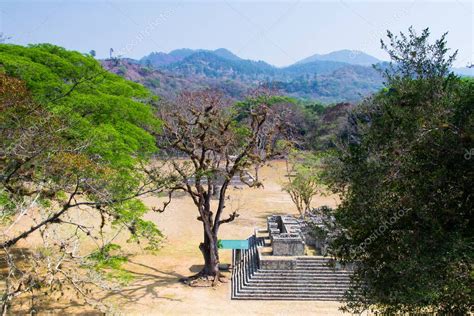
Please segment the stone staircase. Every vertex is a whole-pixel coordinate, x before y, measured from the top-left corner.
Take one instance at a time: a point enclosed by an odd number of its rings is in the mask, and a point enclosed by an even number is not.
[[[341,301],[345,292],[349,287],[351,271],[340,269],[335,269],[329,266],[331,260],[320,256],[301,256],[296,258],[296,265],[294,269],[290,270],[265,270],[259,268],[258,247],[264,246],[264,242],[263,238],[257,238],[253,235],[249,240],[250,249],[242,251],[240,258],[237,258],[234,249],[233,259],[234,257],[231,285],[231,299],[264,300],[309,300],[332,301]]]

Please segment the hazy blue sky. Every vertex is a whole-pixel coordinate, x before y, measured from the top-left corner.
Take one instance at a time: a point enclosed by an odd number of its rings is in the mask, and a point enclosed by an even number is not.
[[[168,51],[183,47],[212,49],[224,47],[244,58],[263,60],[278,66],[287,65],[315,53],[324,53],[345,48],[361,50],[382,59],[387,58],[380,49],[379,39],[384,35],[386,29],[399,32],[413,25],[418,29],[429,27],[435,37],[449,30],[448,42],[450,47],[460,49],[457,65],[462,66],[474,61],[473,48],[473,28],[474,10],[472,1],[429,2],[420,0],[411,0],[395,2],[379,1],[364,2],[347,0],[339,1],[216,1],[81,1],[64,0],[50,1],[4,1],[0,0],[0,31],[11,37],[9,42],[21,44],[48,42],[83,52],[95,49],[99,57],[107,57],[111,47],[129,57],[139,58],[153,51]]]

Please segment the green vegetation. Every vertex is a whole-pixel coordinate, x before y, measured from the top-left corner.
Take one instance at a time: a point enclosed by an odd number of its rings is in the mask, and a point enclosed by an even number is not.
[[[114,167],[131,167],[137,159],[145,158],[156,151],[154,139],[150,133],[159,131],[160,123],[154,118],[151,106],[147,105],[153,98],[147,90],[141,86],[104,71],[99,63],[91,57],[85,56],[77,52],[72,52],[56,46],[47,44],[25,47],[13,45],[0,45],[0,61],[2,71],[7,75],[22,79],[35,100],[46,106],[49,111],[67,119],[71,124],[72,129],[68,136],[76,140],[94,140],[87,152],[97,155]]]
[[[337,259],[355,266],[354,279],[345,309],[356,312],[372,309],[386,314],[435,312],[442,314],[466,314],[473,311],[474,259],[472,222],[474,206],[472,184],[474,177],[474,80],[454,76],[450,71],[456,52],[449,57],[444,34],[434,45],[429,43],[429,30],[424,30],[420,36],[410,29],[408,34],[395,35],[388,33],[389,44],[381,44],[394,61],[378,70],[335,62],[312,62],[279,69],[262,62],[244,61],[226,50],[206,51],[179,50],[164,56],[158,53],[145,60],[146,68],[138,62],[114,58],[100,63],[94,59],[95,50],[85,55],[48,44],[21,46],[0,43],[0,254],[5,265],[5,290],[0,298],[2,314],[6,314],[15,298],[27,294],[33,298],[39,290],[46,295],[64,292],[65,288],[82,294],[89,303],[95,287],[109,289],[109,281],[129,282],[134,277],[124,268],[128,258],[116,240],[126,231],[129,242],[145,243],[145,250],[157,249],[162,235],[153,222],[143,219],[149,210],[138,197],[166,192],[169,198],[160,211],[164,211],[177,190],[186,193],[195,204],[197,219],[202,223],[203,241],[199,246],[205,265],[197,276],[219,282],[219,230],[221,225],[234,221],[239,215],[235,209],[224,218],[228,190],[235,176],[248,186],[259,186],[258,169],[266,160],[291,148],[288,182],[283,189],[288,192],[302,216],[309,210],[312,197],[319,191],[321,181],[342,198],[336,210],[325,207],[317,209],[327,226],[315,228],[314,235],[331,238],[330,252]],[[18,241],[37,235],[40,246],[25,253],[17,253]],[[263,81],[287,95],[279,97],[262,88],[244,99],[248,89]],[[381,88],[382,75],[387,86],[356,106],[346,103],[325,105],[321,102],[356,100]],[[157,93],[165,92],[178,98],[156,104],[157,97],[141,85],[125,78],[142,83]],[[95,249],[82,250],[79,244],[87,238]],[[161,68],[175,75],[151,68],[153,61],[163,63]],[[15,226],[24,215],[32,224]],[[150,159],[159,152],[160,163],[150,164]],[[255,167],[255,177],[245,177]],[[81,211],[80,219],[70,209]]]
[[[116,252],[120,251],[121,247],[119,244],[110,243],[89,255],[88,258],[92,264],[94,269],[98,272],[107,271],[107,276],[109,279],[116,280],[124,284],[128,283],[133,280],[133,275],[129,272],[124,269],[123,266],[128,260],[127,257],[121,254],[112,254],[112,252]]]
[[[137,197],[143,194],[161,191],[161,182],[151,187],[140,167],[157,151],[154,135],[161,130],[161,122],[155,117],[151,104],[155,98],[143,87],[104,70],[92,56],[69,51],[53,45],[45,44],[26,47],[2,44],[0,48],[0,196],[2,222],[10,222],[2,233],[0,244],[1,254],[7,266],[6,288],[1,300],[2,312],[6,313],[11,301],[20,294],[27,292],[33,296],[36,291],[63,291],[64,286],[84,294],[90,292],[90,287],[104,285],[94,277],[86,280],[77,267],[119,269],[124,257],[109,256],[115,237],[122,231],[129,231],[132,241],[148,238],[147,247],[156,248],[161,235],[153,223],[142,218],[147,209]],[[44,245],[38,254],[33,248],[27,255],[12,251],[17,242],[35,233],[40,233]],[[86,264],[77,253],[80,241],[89,237],[100,250],[88,258],[100,259],[98,264]],[[91,227],[70,214],[69,209],[84,207],[91,209],[87,216],[93,223]],[[15,228],[16,221],[24,216],[35,218],[31,227]],[[54,226],[72,227],[67,236],[60,235]],[[120,271],[119,280],[127,279],[124,271]]]
[[[307,212],[311,211],[311,202],[314,196],[319,192],[321,192],[321,182],[319,177],[319,173],[320,166],[318,162],[318,158],[314,154],[291,150],[288,158],[287,169],[287,173],[288,181],[284,184],[282,189],[289,194],[300,215],[304,219]]]
[[[343,201],[335,211],[338,237],[332,244],[332,254],[343,261],[356,263],[354,288],[348,295],[347,309],[357,312],[370,308],[389,314],[408,312],[413,313],[431,312],[457,314],[466,314],[473,309],[473,232],[472,228],[474,163],[469,154],[474,146],[474,80],[456,78],[449,70],[456,54],[449,56],[444,35],[433,44],[429,44],[429,30],[425,30],[419,36],[411,28],[408,34],[395,35],[388,33],[389,43],[383,46],[395,62],[384,72],[388,87],[362,103],[351,115],[333,159],[327,163],[326,179],[333,191],[341,195]]]

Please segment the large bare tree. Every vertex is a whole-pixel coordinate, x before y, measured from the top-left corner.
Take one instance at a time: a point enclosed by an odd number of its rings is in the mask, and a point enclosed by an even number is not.
[[[167,162],[175,174],[176,184],[169,192],[170,202],[173,192],[181,190],[187,193],[192,199],[198,211],[198,220],[202,222],[203,230],[203,241],[199,246],[204,258],[204,267],[197,276],[219,281],[219,267],[218,240],[219,228],[223,224],[232,222],[239,214],[235,211],[225,213],[227,191],[233,180],[238,180],[249,186],[257,186],[261,184],[248,174],[251,168],[264,162],[272,152],[275,142],[271,140],[278,138],[281,122],[278,113],[272,110],[274,97],[267,93],[262,93],[248,98],[246,109],[234,107],[231,101],[218,92],[210,90],[194,92],[184,92],[173,102],[161,105],[160,116],[164,123],[164,132],[159,141],[163,153],[168,153]],[[266,139],[263,149],[261,139]],[[212,202],[214,196],[216,201]]]

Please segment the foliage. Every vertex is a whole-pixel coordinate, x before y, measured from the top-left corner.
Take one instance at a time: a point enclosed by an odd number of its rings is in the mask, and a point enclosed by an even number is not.
[[[288,176],[288,181],[283,185],[282,189],[289,194],[298,211],[300,214],[301,218],[304,218],[306,213],[311,210],[311,202],[313,198],[321,189],[321,182],[319,178],[319,171],[320,167],[318,162],[318,158],[313,154],[292,150],[289,156],[288,171],[287,178]]]
[[[277,95],[271,97],[267,100],[268,104],[274,104],[272,111],[278,112],[281,117],[284,118],[284,126],[281,128],[285,130],[286,138],[291,140],[296,147],[301,150],[309,150],[322,151],[334,147],[335,136],[346,119],[348,111],[354,106],[348,103],[344,103],[325,105],[313,100],[301,100],[290,97]],[[237,121],[241,121],[244,118],[248,117],[247,110],[249,104],[244,100],[236,103],[237,115]]]
[[[112,252],[116,252],[120,250],[122,246],[112,243],[110,243],[105,245],[96,251],[87,256],[92,263],[93,268],[98,272],[102,272],[103,269],[108,271],[107,277],[111,279],[117,280],[125,284],[133,280],[133,275],[127,271],[123,268],[123,264],[128,261],[124,255],[120,254],[112,254]]]
[[[50,111],[73,122],[73,128],[69,133],[69,137],[81,140],[93,140],[87,151],[98,156],[115,166],[131,167],[137,158],[144,158],[156,151],[154,139],[147,131],[154,132],[158,131],[160,126],[158,121],[154,118],[151,106],[144,104],[151,101],[152,97],[146,89],[141,86],[104,71],[98,62],[93,58],[49,44],[41,44],[28,47],[12,45],[0,45],[0,63],[5,74],[20,78],[25,81],[35,100],[47,106]]]
[[[411,28],[408,33],[397,36],[389,33],[390,46],[384,46],[395,62],[386,73],[387,88],[366,101],[351,114],[333,159],[329,161],[325,178],[333,191],[341,194],[342,202],[334,214],[340,234],[331,245],[333,255],[343,261],[357,263],[352,290],[348,294],[347,308],[356,312],[371,308],[390,314],[409,312],[413,313],[430,312],[461,314],[472,312],[473,300],[473,239],[472,222],[474,206],[472,196],[473,162],[465,156],[474,148],[474,81],[456,78],[447,71],[454,57],[447,55],[445,36],[432,45],[428,43],[429,31],[425,30],[418,36]]]
[[[8,270],[5,276],[6,288],[1,300],[3,313],[7,311],[12,299],[27,291],[32,295],[38,291],[55,291],[66,285],[85,296],[92,285],[105,286],[98,276],[88,276],[87,272],[78,271],[76,266],[89,267],[78,254],[81,240],[91,238],[98,247],[110,244],[122,230],[129,230],[133,242],[148,237],[150,247],[155,248],[161,235],[153,223],[142,219],[147,209],[136,197],[148,193],[161,191],[164,182],[156,181],[151,185],[141,167],[157,151],[154,134],[160,131],[161,123],[154,115],[151,103],[154,99],[145,88],[104,70],[92,56],[66,50],[50,44],[32,45],[28,47],[2,44],[0,50],[0,186],[2,222],[12,222],[2,226],[0,245]],[[40,233],[43,251],[39,254],[33,250],[26,254],[17,254],[16,243],[36,232]],[[81,206],[93,210],[87,213],[93,223],[90,227],[70,214],[69,210]],[[30,227],[17,225],[24,216],[33,222]],[[58,226],[75,228],[70,230]]]

